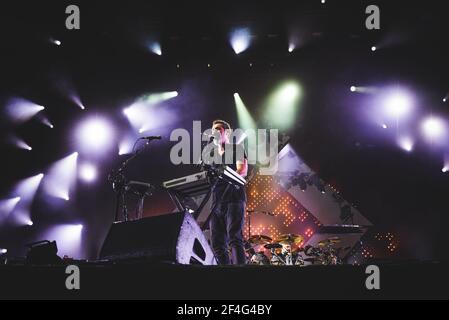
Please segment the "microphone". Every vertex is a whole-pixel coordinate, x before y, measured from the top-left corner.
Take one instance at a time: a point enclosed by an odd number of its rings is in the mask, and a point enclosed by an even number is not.
[[[149,136],[145,137],[141,137],[141,139],[150,141],[155,140],[160,140],[163,138],[160,136]]]
[[[209,138],[209,142],[211,142],[215,139],[215,135],[214,134],[204,133],[202,135]]]

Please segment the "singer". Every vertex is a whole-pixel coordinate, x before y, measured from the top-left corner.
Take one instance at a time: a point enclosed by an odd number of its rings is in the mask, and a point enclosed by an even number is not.
[[[246,260],[244,248],[243,232],[246,203],[246,193],[243,187],[238,188],[220,180],[213,191],[212,198],[212,209],[210,223],[211,239],[212,247],[219,264],[245,264]],[[220,120],[214,120],[212,127],[212,132],[214,136],[215,151],[221,164],[224,163],[232,168],[243,177],[247,177],[248,167],[248,163],[246,154],[243,146],[234,144],[229,140],[232,132],[231,126],[226,121]],[[229,246],[231,249],[231,260],[229,254]]]

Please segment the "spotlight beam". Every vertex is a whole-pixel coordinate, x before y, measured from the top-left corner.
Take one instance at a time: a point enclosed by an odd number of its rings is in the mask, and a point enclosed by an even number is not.
[[[50,169],[45,180],[44,185],[44,190],[48,195],[68,201],[70,198],[70,191],[74,186],[77,174],[77,165],[78,153],[76,152],[69,156],[62,159],[53,164]]]
[[[256,123],[238,93],[234,93],[234,97],[237,113],[239,123],[239,127],[244,130],[251,129],[256,129],[257,127]]]

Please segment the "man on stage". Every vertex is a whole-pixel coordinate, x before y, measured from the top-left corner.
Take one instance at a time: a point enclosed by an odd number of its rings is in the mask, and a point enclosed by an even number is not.
[[[212,200],[212,210],[210,222],[211,240],[213,249],[219,264],[225,265],[230,264],[246,264],[246,260],[244,246],[243,232],[246,203],[247,199],[244,187],[237,187],[220,180],[213,191]],[[248,170],[248,163],[246,154],[243,145],[234,144],[230,139],[232,131],[231,126],[226,121],[220,120],[214,120],[212,127],[212,134],[214,135],[215,153],[215,159],[224,164],[230,167],[243,177],[246,177]],[[231,260],[229,253],[229,246],[231,250]]]

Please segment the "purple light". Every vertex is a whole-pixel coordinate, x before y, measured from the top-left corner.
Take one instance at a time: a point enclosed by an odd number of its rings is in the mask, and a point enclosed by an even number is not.
[[[407,152],[411,152],[413,151],[414,143],[412,138],[405,136],[398,138],[398,144],[403,150]]]
[[[437,142],[444,140],[446,133],[446,124],[444,120],[443,119],[431,116],[423,120],[422,124],[421,125],[422,132],[425,138],[432,143]]]
[[[121,140],[118,147],[119,147],[119,151],[118,154],[121,155],[130,154],[134,145],[134,144],[138,137],[136,134],[129,134]]]
[[[44,178],[44,174],[40,174],[35,176],[25,179],[19,182],[15,187],[12,193],[16,195],[20,199],[17,203],[14,209],[11,213],[14,221],[20,225],[28,225],[31,220],[31,215],[30,210],[36,194],[39,187],[43,178]]]
[[[129,122],[136,132],[141,133],[156,129],[165,128],[176,120],[178,116],[175,111],[165,106],[163,102],[178,96],[176,90],[171,92],[159,93],[147,95],[123,110],[123,113],[127,118]]]
[[[17,137],[13,136],[12,135],[9,139],[9,142],[16,147],[23,150],[32,151],[32,147],[28,145],[25,141]]]
[[[14,198],[5,200],[0,200],[0,221],[8,217],[14,210],[21,199],[20,197],[18,197]]]
[[[76,152],[69,156],[62,159],[53,164],[50,169],[44,182],[44,189],[47,194],[56,198],[59,198],[67,201],[70,200],[69,194],[75,183],[77,174],[77,163],[78,153]]]
[[[9,100],[7,104],[6,109],[7,114],[12,121],[20,123],[27,121],[32,118],[41,111],[45,109],[45,107],[39,105],[25,99],[21,98],[14,98]]]
[[[41,182],[44,177],[44,174],[40,174],[23,180],[16,185],[14,193],[18,195],[22,201],[28,201],[33,200],[38,188],[39,188]]]
[[[98,173],[97,172],[97,168],[93,165],[89,163],[85,163],[81,165],[79,169],[79,178],[85,182],[90,183],[95,181],[97,177]]]
[[[115,131],[113,127],[108,120],[104,118],[96,116],[97,117],[89,118],[80,124],[76,129],[76,137],[78,144],[78,148],[82,151],[89,155],[103,155],[110,150],[114,143],[115,135]]]
[[[78,95],[72,93],[70,96],[70,98],[81,110],[85,110],[86,109]]]
[[[52,129],[54,128],[54,125],[50,122],[48,118],[44,117],[42,117],[41,122],[46,126]]]
[[[395,119],[396,120],[404,118],[410,115],[413,108],[414,102],[412,97],[409,93],[402,89],[395,89],[389,91],[386,95],[384,99],[384,111],[385,115],[391,119]]]
[[[251,36],[250,32],[248,28],[240,28],[231,32],[230,41],[232,47],[234,51],[237,55],[243,52],[249,48],[251,41]]]
[[[59,253],[61,255],[66,255],[75,258],[81,258],[82,250],[81,251],[82,238],[82,234],[83,226],[79,224],[77,225],[60,225],[52,228],[43,236],[48,240],[57,242]]]

